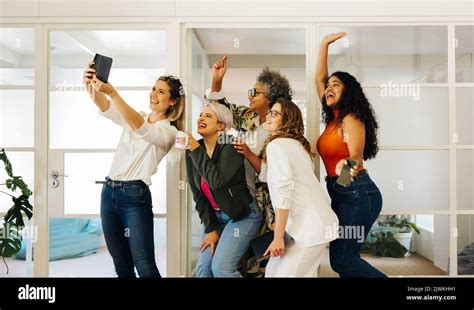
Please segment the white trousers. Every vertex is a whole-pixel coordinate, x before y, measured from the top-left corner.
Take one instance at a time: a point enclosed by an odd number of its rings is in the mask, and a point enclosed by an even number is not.
[[[284,255],[279,257],[271,257],[266,267],[265,277],[317,277],[321,258],[324,253],[328,243],[302,248],[297,248],[291,247],[287,248]]]

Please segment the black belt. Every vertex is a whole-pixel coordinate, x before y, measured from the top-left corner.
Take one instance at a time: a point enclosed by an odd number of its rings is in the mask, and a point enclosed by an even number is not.
[[[326,182],[332,181],[332,182],[336,181],[339,176],[326,176],[325,179]],[[361,171],[360,169],[357,175],[357,176],[360,175],[368,175],[368,171],[366,169],[362,169]]]
[[[108,186],[113,188],[126,186],[135,185],[146,186],[148,185],[141,180],[121,181],[116,181],[111,179],[107,177],[105,181],[95,181],[96,184],[104,184]]]

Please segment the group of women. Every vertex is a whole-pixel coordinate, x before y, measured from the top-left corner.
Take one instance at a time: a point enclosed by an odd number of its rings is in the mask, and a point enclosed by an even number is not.
[[[251,241],[263,233],[273,230],[273,240],[264,254],[271,256],[266,267],[265,277],[317,277],[321,258],[329,244],[331,267],[342,277],[386,277],[360,257],[361,243],[358,237],[338,236],[339,226],[360,226],[366,237],[382,208],[382,196],[363,165],[364,160],[374,158],[377,153],[377,124],[374,113],[357,80],[350,73],[338,72],[328,75],[327,57],[329,45],[347,34],[339,33],[326,36],[321,43],[317,69],[316,86],[322,105],[322,117],[327,127],[317,141],[317,150],[323,161],[327,172],[326,183],[330,202],[314,172],[314,155],[304,133],[302,113],[293,101],[289,80],[277,71],[264,68],[248,93],[249,106],[228,103],[222,91],[222,85],[227,69],[227,56],[219,60],[212,66],[212,85],[205,95],[206,102],[197,120],[198,134],[202,137],[199,141],[189,132],[186,139],[176,135],[181,130],[185,99],[183,86],[179,78],[168,75],[158,78],[150,94],[150,114],[140,113],[132,109],[110,83],[104,83],[95,76],[95,70],[88,66],[83,74],[87,92],[102,114],[124,129],[108,176],[102,189],[101,202],[101,217],[107,246],[119,277],[135,277],[135,267],[140,277],[160,277],[154,256],[152,201],[149,188],[150,180],[162,158],[171,150],[176,141],[186,145],[186,168],[188,181],[202,225],[202,239],[197,269],[197,277],[240,277],[239,262],[250,246]],[[359,164],[351,169],[352,183],[347,187],[337,184],[337,178],[348,158],[354,160]],[[285,244],[285,232],[296,241],[289,248]],[[237,129],[238,137],[226,136],[230,128]]]

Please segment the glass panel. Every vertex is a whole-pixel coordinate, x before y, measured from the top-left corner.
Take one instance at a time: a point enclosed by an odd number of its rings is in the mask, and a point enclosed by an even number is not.
[[[460,210],[474,210],[474,151],[470,150],[457,150],[457,200],[458,206],[456,207]]]
[[[2,86],[2,90],[0,90],[0,146],[5,147],[34,147],[34,46],[35,38],[34,29],[24,28],[0,28],[0,86]],[[14,89],[21,86],[24,89]]]
[[[249,102],[247,90],[253,87],[258,76],[265,67],[278,70],[289,79],[293,94],[293,98],[302,111],[306,123],[306,45],[305,40],[306,36],[305,29],[293,28],[261,28],[227,29],[223,28],[213,29],[192,29],[192,52],[193,70],[191,79],[193,87],[192,126],[193,131],[197,138],[201,138],[196,132],[196,120],[202,105],[204,91],[211,87],[210,82],[211,69],[213,64],[224,56],[228,56],[228,69],[224,79],[222,91],[229,102],[239,105],[249,106]],[[192,211],[190,234],[190,249],[191,271],[194,270],[199,253],[198,248],[201,241],[201,223],[192,203],[189,207]]]
[[[474,26],[456,26],[455,31],[455,35],[457,40],[456,53],[456,83],[474,83],[474,67],[473,63],[474,49]]]
[[[111,255],[108,251],[105,242],[100,219],[96,218],[87,219],[85,218],[55,218],[50,220],[50,263],[49,265],[51,277],[116,277],[115,271]],[[159,270],[162,276],[166,276],[166,219],[154,219],[154,226],[155,259]],[[64,247],[63,244],[69,244],[75,242],[75,247]]]
[[[458,144],[474,144],[474,128],[473,124],[474,116],[474,88],[459,88],[459,86],[456,90],[456,120],[458,140]]]
[[[31,190],[34,192],[34,152],[7,152],[6,153],[12,165],[13,175],[16,176],[21,176]],[[5,212],[12,207],[13,203],[10,197],[1,193],[0,194],[0,213]],[[0,171],[0,183],[3,184],[8,176],[5,171],[2,163],[1,162]],[[21,195],[21,193],[18,189],[15,194],[4,186],[0,186],[0,190],[17,196]],[[34,207],[34,195],[32,195],[29,200]]]
[[[458,233],[457,244],[457,251],[458,275],[474,275],[474,267],[472,259],[472,253],[474,249],[474,215],[458,215],[457,220]]]
[[[377,155],[376,159],[363,163],[369,172],[371,177],[380,189],[383,197],[383,213],[389,213],[432,210],[449,210],[449,159],[447,151],[394,151],[382,150]],[[324,178],[327,174],[321,161],[321,179],[324,183]],[[426,195],[419,193],[427,193]]]
[[[420,145],[449,144],[448,111],[448,88],[421,88],[417,85],[405,94],[401,93],[392,93],[384,88],[365,88],[364,91],[375,111],[379,125],[379,141],[380,145]]]
[[[103,180],[109,173],[114,154],[112,153],[66,153],[64,158],[65,174],[69,176],[64,180],[64,214],[100,214],[100,197],[102,186],[94,183],[97,180]],[[155,213],[166,213],[166,205],[163,198],[165,195],[165,187],[162,180],[165,180],[165,171],[166,165],[164,159],[158,167],[158,171],[152,178],[152,185],[150,188]]]
[[[51,33],[51,73],[50,110],[50,148],[116,148],[121,130],[107,120],[100,117],[97,108],[83,89],[82,80],[83,71],[89,61],[93,59],[95,53],[103,54],[113,58],[113,64],[109,80],[120,92],[125,101],[135,109],[141,111],[149,112],[149,93],[157,78],[164,73],[165,61],[165,31],[57,31]],[[122,87],[134,87],[134,90],[120,89]]]
[[[348,37],[331,44],[329,51],[329,72],[344,71],[351,73],[362,83],[385,83],[392,82],[415,83],[447,83],[447,26],[391,26],[369,27],[365,26],[359,27],[355,26],[345,27],[321,27],[319,34],[321,38],[328,34],[343,31],[348,33]]]
[[[375,160],[370,161],[366,163],[366,167],[382,192],[384,200],[383,212],[412,211],[435,210],[449,210],[449,157],[447,151],[381,151]],[[428,195],[424,195],[420,193],[428,193]]]
[[[0,146],[5,147],[34,147],[34,90],[0,90]]]
[[[73,91],[65,92],[55,91],[50,93],[50,123],[51,127],[50,134],[50,141],[51,148],[74,148],[79,149],[102,148],[116,148],[118,144],[122,129],[104,117],[99,114],[99,110],[84,91]],[[149,91],[120,91],[121,97],[136,110],[148,113]]]
[[[0,86],[34,86],[34,68],[35,36],[34,29],[28,28],[0,28]]]
[[[165,59],[166,31],[53,31],[50,36],[51,52],[50,56],[51,66],[51,85],[58,87],[79,87],[75,90],[82,90],[82,73],[88,62],[92,60],[96,52],[113,58],[113,64],[110,76],[110,83],[117,87],[126,86],[146,86],[151,87],[159,76],[164,73]]]

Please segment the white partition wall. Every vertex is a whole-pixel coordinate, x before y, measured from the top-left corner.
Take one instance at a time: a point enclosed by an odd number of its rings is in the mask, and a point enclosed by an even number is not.
[[[346,1],[334,7],[334,1],[253,2],[168,0],[158,1],[116,1],[0,0],[0,147],[5,147],[17,174],[21,174],[34,190],[35,224],[38,228],[33,276],[65,275],[48,263],[48,218],[98,218],[99,187],[92,183],[107,173],[119,134],[116,128],[100,116],[82,89],[81,75],[86,63],[97,52],[115,57],[110,80],[135,108],[147,111],[149,87],[161,73],[179,74],[187,88],[186,130],[194,131],[196,116],[203,101],[203,93],[210,83],[210,68],[215,60],[227,54],[231,60],[223,88],[232,102],[246,104],[246,90],[252,86],[261,68],[265,66],[278,69],[289,78],[295,91],[295,99],[306,117],[307,135],[314,150],[317,137],[324,126],[320,122],[320,110],[314,84],[316,59],[320,40],[327,32],[348,31],[348,37],[331,46],[329,58],[330,72],[338,70],[351,72],[360,82],[378,117],[380,150],[377,158],[365,164],[384,196],[383,214],[408,214],[423,229],[413,242],[416,252],[431,262],[444,275],[453,276],[464,275],[465,270],[458,266],[457,255],[464,247],[474,242],[474,40],[473,6],[471,1],[390,1],[382,3],[370,1]],[[161,164],[152,186],[157,231],[155,239],[158,265],[166,276],[191,276],[196,262],[196,246],[199,242],[199,224],[186,183],[182,153],[175,152]],[[52,189],[50,173],[53,169],[68,177],[60,178],[60,186]],[[0,195],[0,213],[7,210],[9,201]],[[318,172],[323,180],[325,173],[322,165]],[[114,268],[109,261],[104,268]]]

